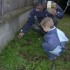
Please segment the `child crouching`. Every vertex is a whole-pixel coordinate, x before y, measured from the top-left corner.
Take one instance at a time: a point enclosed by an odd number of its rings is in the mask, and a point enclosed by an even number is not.
[[[53,60],[57,58],[59,55],[60,57],[61,51],[62,53],[65,49],[65,44],[68,40],[68,39],[62,31],[58,29],[54,26],[54,22],[53,22],[52,18],[48,17],[45,17],[41,22],[41,26],[46,33],[45,33],[44,37],[44,41],[42,45],[42,46],[44,50],[47,54],[49,58],[49,60]]]

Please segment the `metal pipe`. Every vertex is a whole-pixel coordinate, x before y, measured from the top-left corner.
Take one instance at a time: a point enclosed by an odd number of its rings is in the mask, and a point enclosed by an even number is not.
[[[64,14],[67,9],[69,5],[70,7],[70,0],[68,0],[67,3],[66,7],[65,7],[64,12]]]

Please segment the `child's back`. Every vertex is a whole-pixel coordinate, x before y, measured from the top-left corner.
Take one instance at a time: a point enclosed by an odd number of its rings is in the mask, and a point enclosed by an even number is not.
[[[62,53],[65,48],[65,42],[69,40],[67,38],[64,33],[65,32],[63,32],[55,27],[54,24],[53,20],[51,19],[53,18],[47,17],[43,19],[41,23],[41,25],[43,29],[46,33],[44,37],[44,41],[42,45],[42,46],[47,54],[48,54],[49,59],[52,60],[54,59],[61,54],[61,51]]]

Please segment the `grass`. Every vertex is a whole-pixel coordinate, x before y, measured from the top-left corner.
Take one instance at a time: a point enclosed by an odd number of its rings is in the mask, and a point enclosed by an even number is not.
[[[0,55],[0,70],[70,70],[70,42],[69,44],[70,40],[66,45],[68,49],[62,54],[64,55],[62,55],[54,61],[49,61],[45,52],[44,51],[41,46],[43,39],[44,38],[37,33],[31,30],[23,37],[24,38],[19,39],[18,40],[16,36],[18,35],[15,36],[14,40],[11,41],[6,47]],[[58,27],[63,31],[64,31],[67,37],[70,38],[70,16],[66,15],[62,20],[60,20]]]

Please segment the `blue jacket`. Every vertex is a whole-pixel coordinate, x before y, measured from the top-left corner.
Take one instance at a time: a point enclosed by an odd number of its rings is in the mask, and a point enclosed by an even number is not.
[[[49,48],[47,49],[50,51],[51,51],[55,49],[59,44],[60,46],[60,42],[59,39],[57,35],[56,29],[52,30],[46,33],[44,37],[44,42],[42,46],[43,47]],[[46,44],[46,45],[45,46],[45,44]]]
[[[59,55],[61,51],[65,48],[64,45],[65,47],[65,42],[60,42],[59,38],[57,34],[56,28],[46,33],[44,37],[44,41],[42,45],[42,46],[47,54],[48,53],[51,51],[54,51],[59,45],[60,47],[59,48],[61,49],[57,49],[57,51],[60,50],[60,52],[55,52]]]
[[[47,11],[46,9],[41,12],[36,11],[36,8],[33,8],[29,16],[27,23],[23,26],[22,31],[22,32],[26,33],[35,22],[35,15],[40,22],[44,17],[46,17],[47,16],[53,18],[53,17],[57,17],[59,19],[63,18],[64,14],[63,10],[58,6],[60,5],[57,5],[57,10],[56,8],[57,13],[56,16],[54,16]]]

